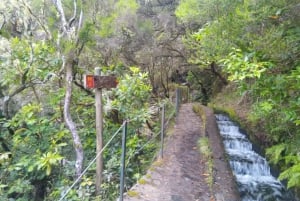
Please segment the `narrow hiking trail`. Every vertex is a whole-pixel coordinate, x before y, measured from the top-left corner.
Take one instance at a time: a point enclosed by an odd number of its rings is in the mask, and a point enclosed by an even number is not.
[[[224,150],[218,132],[214,115],[209,108],[203,107],[206,114],[206,119],[204,123],[199,116],[192,111],[193,104],[189,103],[181,106],[173,131],[167,137],[164,150],[164,155],[163,159],[158,159],[149,169],[147,173],[124,197],[124,201],[236,201],[240,200],[232,174],[224,155]],[[213,153],[214,172],[212,176],[214,181],[210,187],[206,179],[209,175],[207,174],[206,159],[200,152],[197,144],[199,139],[204,136],[208,136],[211,149]]]

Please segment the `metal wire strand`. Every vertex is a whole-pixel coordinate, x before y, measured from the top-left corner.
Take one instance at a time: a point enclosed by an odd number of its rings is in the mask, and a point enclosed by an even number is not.
[[[126,121],[123,122],[123,123],[115,133],[106,144],[102,149],[100,152],[98,152],[96,156],[89,164],[85,169],[74,182],[63,195],[59,200],[60,201],[62,201],[72,189],[80,180],[91,166],[102,153],[111,142],[117,135],[124,126]]]

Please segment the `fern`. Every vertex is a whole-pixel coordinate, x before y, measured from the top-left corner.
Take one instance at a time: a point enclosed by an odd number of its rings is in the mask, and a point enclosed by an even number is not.
[[[293,156],[298,158],[298,163],[285,170],[285,171],[280,174],[279,179],[282,180],[288,180],[287,186],[288,188],[295,187],[300,187],[300,162],[298,156]]]
[[[269,148],[266,150],[266,154],[270,160],[271,163],[276,164],[283,159],[283,156],[282,155],[284,151],[285,151],[287,147],[286,146],[288,145],[284,144],[279,144],[274,146],[273,146]]]
[[[266,153],[272,163],[277,164],[280,162],[284,164],[283,167],[289,167],[283,171],[279,176],[280,181],[281,180],[287,180],[287,186],[288,188],[295,187],[300,187],[300,157],[299,155],[295,155],[289,151],[289,144],[279,144],[267,149]],[[284,153],[287,152],[289,153]]]

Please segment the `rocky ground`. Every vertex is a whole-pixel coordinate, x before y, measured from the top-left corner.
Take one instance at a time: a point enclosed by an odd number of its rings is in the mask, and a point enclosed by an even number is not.
[[[238,201],[240,199],[233,176],[224,155],[224,149],[218,131],[214,115],[210,108],[202,107],[206,114],[203,122],[199,116],[193,112],[192,103],[182,105],[173,130],[166,140],[163,158],[158,160],[150,167],[147,174],[123,196],[125,201]],[[207,159],[204,155],[200,153],[198,145],[198,140],[204,136],[208,137],[211,150],[212,150],[213,170],[213,175],[210,175],[207,168]],[[209,184],[208,179],[212,177],[213,183]]]

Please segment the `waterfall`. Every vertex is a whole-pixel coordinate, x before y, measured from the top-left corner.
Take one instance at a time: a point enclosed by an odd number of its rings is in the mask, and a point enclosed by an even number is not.
[[[243,201],[295,201],[291,193],[287,191],[283,184],[271,174],[270,167],[267,162],[265,158],[264,158],[253,150],[252,143],[250,142],[245,134],[241,133],[239,127],[234,123],[226,116],[221,114],[217,114],[216,117],[219,130],[222,137],[225,150],[228,156],[229,162],[237,183],[240,194]]]

